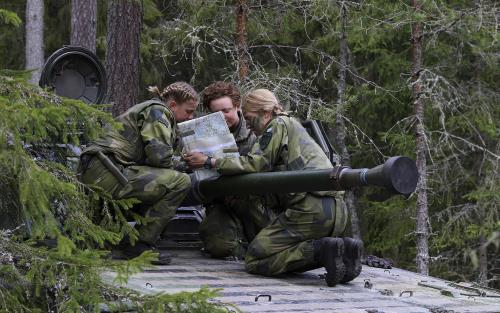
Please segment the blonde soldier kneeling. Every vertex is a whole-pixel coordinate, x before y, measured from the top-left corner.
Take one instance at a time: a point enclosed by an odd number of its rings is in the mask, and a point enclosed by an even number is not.
[[[359,275],[361,271],[360,259],[362,251],[362,242],[349,238],[331,238],[343,232],[347,221],[345,206],[336,204],[336,193],[331,191],[313,192],[275,195],[277,202],[272,209],[276,212],[277,218],[268,226],[261,230],[249,245],[245,259],[247,271],[251,273],[271,276],[283,273],[309,270],[323,266],[327,269],[326,281],[329,286],[350,281]],[[278,171],[332,168],[332,164],[324,153],[298,121],[290,117],[282,109],[273,93],[265,89],[256,89],[246,95],[243,107],[243,113],[249,127],[260,137],[248,155],[235,158],[211,159],[211,166],[215,167],[220,174],[227,175],[268,171]],[[191,167],[196,168],[201,167],[208,158],[199,152],[186,155],[186,160]]]
[[[172,158],[176,136],[176,123],[192,119],[199,102],[199,96],[192,86],[184,82],[175,82],[160,92],[156,86],[149,89],[160,98],[137,104],[115,119],[124,125],[121,131],[110,131],[86,148],[81,157],[79,169],[80,178],[83,183],[101,188],[115,199],[137,198],[147,207],[141,212],[146,216],[154,218],[150,223],[136,226],[139,234],[138,240],[133,247],[129,242],[123,242],[120,246],[125,258],[133,258],[148,250],[159,252],[158,264],[169,264],[171,259],[166,251],[157,251],[154,245],[167,224],[174,216],[177,209],[190,188],[190,177],[186,174],[173,170]]]

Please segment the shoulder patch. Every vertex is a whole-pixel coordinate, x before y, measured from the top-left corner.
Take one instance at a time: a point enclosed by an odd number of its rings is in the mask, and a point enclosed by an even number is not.
[[[167,128],[170,127],[170,123],[164,117],[164,112],[160,109],[156,108],[152,108],[150,112],[150,116],[152,120],[152,122],[159,121],[157,122],[161,123],[167,127]]]
[[[151,108],[150,113],[149,113],[153,121],[160,119],[163,117],[163,111],[158,108]]]
[[[271,139],[273,134],[272,132],[272,128],[270,128],[265,132],[264,132],[259,140],[260,149],[263,150],[265,150],[269,143]]]

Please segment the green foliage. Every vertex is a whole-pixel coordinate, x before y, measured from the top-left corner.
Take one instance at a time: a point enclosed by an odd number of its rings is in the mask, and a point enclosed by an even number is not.
[[[228,312],[228,309],[215,302],[210,302],[206,300],[208,299],[216,297],[218,290],[211,290],[206,288],[202,288],[196,292],[183,292],[173,295],[168,294],[148,295],[140,294],[134,291],[129,291],[124,294],[129,301],[124,303],[108,303],[108,308],[115,310],[145,312],[168,312],[191,313],[197,313],[212,312],[217,313]],[[236,312],[241,312],[235,307],[231,305],[231,311]]]
[[[54,160],[53,154],[58,146],[79,145],[81,140],[88,141],[99,135],[104,124],[117,127],[111,116],[98,106],[90,106],[82,102],[58,97],[47,91],[26,83],[23,78],[26,73],[10,72],[11,76],[5,76],[6,70],[0,77],[0,166],[0,211],[5,218],[1,223],[9,231],[0,231],[0,312],[37,312],[46,311],[69,312],[96,312],[102,303],[122,307],[130,302],[141,312],[159,311],[178,312],[193,312],[196,308],[200,312],[218,312],[227,311],[223,304],[207,301],[216,295],[215,291],[204,289],[196,293],[185,293],[178,295],[141,295],[115,285],[125,283],[130,275],[145,270],[158,255],[150,252],[126,262],[110,260],[110,251],[100,250],[116,244],[127,234],[133,241],[138,234],[127,222],[130,209],[138,201],[132,200],[113,200],[100,190],[90,190],[78,182],[75,172]],[[102,271],[116,271],[115,283],[103,282]],[[148,219],[133,215],[139,223],[146,223]]]
[[[0,19],[0,55],[2,56],[0,59],[0,69],[8,68],[11,69],[20,70],[24,68],[24,50],[25,34],[24,27],[20,26],[17,27],[12,25],[12,23],[4,23],[4,13]],[[24,21],[25,12],[24,11],[26,5],[24,1],[14,1],[0,0],[0,8],[11,13],[6,15],[11,21],[12,13],[21,18],[21,22]]]
[[[25,221],[30,221],[29,233],[33,238],[56,237],[60,234],[58,219],[51,212],[54,200],[61,204],[65,211],[58,213],[71,219],[76,212],[86,212],[85,194],[78,187],[74,174],[70,174],[68,170],[48,163],[42,162],[27,152],[43,146],[59,143],[79,145],[81,138],[88,140],[96,136],[101,123],[112,123],[110,117],[105,113],[76,100],[62,100],[34,86],[26,85],[22,79],[11,77],[1,76],[0,83],[0,110],[2,114],[0,118],[0,162],[10,175],[2,179],[2,183],[14,184],[19,195],[19,201]]]
[[[458,1],[451,4],[446,1],[423,1],[421,12],[415,12],[407,2],[373,0],[360,3],[348,2],[347,38],[349,49],[349,66],[342,110],[346,124],[352,167],[367,167],[378,164],[391,155],[415,155],[414,125],[415,121],[412,95],[411,30],[412,23],[421,22],[423,29],[423,70],[420,76],[425,112],[428,176],[428,202],[432,235],[430,239],[431,256],[440,261],[431,264],[431,271],[447,278],[472,280],[476,273],[470,257],[478,246],[479,235],[490,237],[498,231],[498,199],[491,196],[497,193],[499,152],[498,147],[500,111],[498,89],[498,37],[496,15],[497,9],[493,2]],[[256,87],[266,87],[276,92],[282,104],[299,117],[311,116],[334,126],[337,114],[337,84],[339,65],[340,14],[338,4],[331,1],[265,1],[249,6],[248,30],[248,51],[251,58],[249,81],[239,83],[243,91]],[[234,47],[234,23],[235,5],[234,1],[179,1],[175,18],[164,22],[156,40],[168,71],[178,77],[190,77],[192,82],[202,86],[223,78],[236,81],[237,56]],[[408,201],[391,199],[383,192],[369,190],[360,200],[359,206],[367,252],[394,258],[399,265],[413,268],[415,249],[413,197]],[[489,258],[494,259],[498,252],[491,243]],[[446,264],[451,268],[444,271],[439,262]]]
[[[359,205],[363,210],[363,219],[362,224],[365,230],[364,234],[364,238],[366,245],[366,249],[372,253],[394,259],[398,267],[403,267],[413,269],[415,268],[412,260],[408,260],[405,256],[415,254],[415,241],[414,237],[410,235],[408,230],[414,228],[414,214],[415,200],[410,201],[395,197],[385,201],[364,199]]]
[[[21,19],[18,17],[16,13],[4,9],[0,9],[0,21],[1,19],[3,23],[12,25],[16,27],[19,27],[22,23]]]
[[[248,81],[238,81],[236,73],[238,58],[235,46],[235,18],[236,1],[149,1],[144,1],[144,18],[141,42],[141,90],[143,99],[150,96],[145,91],[147,85],[163,86],[177,80],[191,81],[198,90],[216,80],[231,80],[237,82],[243,92],[254,87],[265,87],[275,91],[283,105],[299,117],[312,116],[334,126],[337,112],[342,112],[347,128],[347,141],[353,167],[367,167],[380,163],[388,155],[414,155],[415,147],[413,129],[415,122],[411,92],[411,27],[414,22],[422,22],[423,68],[420,77],[425,113],[428,177],[428,200],[432,233],[430,240],[431,257],[437,261],[431,264],[431,273],[454,279],[475,279],[474,256],[480,236],[493,239],[499,233],[498,200],[499,170],[499,128],[500,112],[498,86],[500,79],[499,65],[498,9],[494,1],[422,1],[422,10],[415,13],[408,2],[377,0],[348,3],[347,39],[349,48],[349,63],[343,108],[336,107],[339,64],[340,10],[336,1],[259,1],[250,3],[247,27],[250,70]],[[11,159],[4,154],[8,166],[2,166],[2,184],[18,188],[23,182],[23,200],[6,194],[1,201],[13,207],[34,208],[34,200],[27,199],[31,187],[48,193],[38,211],[8,212],[11,220],[21,221],[28,216],[44,222],[53,231],[44,233],[57,236],[60,227],[59,218],[50,218],[51,200],[59,194],[25,178],[16,178],[26,167],[39,166],[41,170],[32,170],[28,177],[37,177],[68,191],[74,198],[58,201],[65,208],[63,216],[69,218],[63,231],[79,247],[92,243],[100,247],[126,234],[134,238],[133,229],[124,222],[130,215],[130,203],[114,203],[105,195],[85,197],[87,208],[105,207],[97,220],[89,221],[85,231],[73,226],[97,213],[77,210],[77,196],[83,188],[67,178],[68,186],[55,181],[43,171],[57,172],[56,167],[32,158]],[[414,225],[411,219],[413,201],[387,200],[387,194],[370,190],[361,197],[359,211],[368,253],[377,253],[394,258],[401,265],[410,266],[414,261]],[[80,123],[61,129],[62,122],[74,112],[69,110],[62,119],[54,108],[47,108],[34,112],[23,111],[23,102],[11,104],[26,114],[15,118],[18,123],[32,122],[11,140],[29,141],[27,150],[40,151],[39,136],[56,137],[52,142],[77,143]],[[69,4],[46,0],[46,55],[69,41]],[[24,28],[0,23],[0,68],[23,69]],[[98,54],[102,59],[105,49],[106,1],[99,1]],[[24,2],[0,0],[0,7],[24,16]],[[487,241],[490,261],[498,257],[497,239]],[[44,232],[33,226],[32,232],[43,236]],[[99,122],[90,111],[90,123]],[[96,128],[87,127],[89,139]],[[108,232],[97,236],[97,228]],[[60,177],[69,177],[64,169]]]
[[[44,54],[47,59],[52,53],[66,45],[70,45],[71,19],[71,1],[64,1],[51,0],[47,1],[44,1]],[[96,1],[100,3],[104,1]],[[65,27],[61,27],[61,25],[65,25]]]

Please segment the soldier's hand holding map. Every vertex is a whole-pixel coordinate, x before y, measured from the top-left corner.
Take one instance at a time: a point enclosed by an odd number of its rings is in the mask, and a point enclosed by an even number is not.
[[[183,157],[191,168],[195,169],[196,178],[200,180],[218,175],[214,168],[216,158],[233,157],[239,157],[238,149],[233,136],[230,132],[222,112],[218,112],[177,124],[179,136],[183,146]]]
[[[185,153],[182,158],[186,161],[190,168],[195,169],[203,168],[207,169],[211,169],[215,167],[215,159],[208,156],[200,152],[193,152],[189,153]],[[206,163],[211,162],[208,164]]]

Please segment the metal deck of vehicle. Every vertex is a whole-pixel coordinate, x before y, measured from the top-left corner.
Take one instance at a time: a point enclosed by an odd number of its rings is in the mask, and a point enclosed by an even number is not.
[[[217,300],[234,304],[244,312],[334,312],[353,313],[430,312],[434,313],[469,312],[500,312],[500,291],[478,288],[470,284],[455,284],[439,279],[425,276],[399,269],[386,270],[364,266],[361,275],[350,283],[331,288],[327,287],[322,277],[325,269],[319,269],[298,274],[290,274],[272,278],[246,274],[243,261],[229,261],[208,258],[195,250],[174,250],[172,264],[165,266],[158,266],[130,278],[127,286],[145,293],[195,291],[204,286],[222,289]],[[107,272],[106,277],[110,280],[113,275]]]

